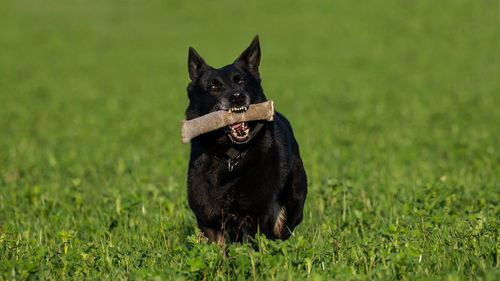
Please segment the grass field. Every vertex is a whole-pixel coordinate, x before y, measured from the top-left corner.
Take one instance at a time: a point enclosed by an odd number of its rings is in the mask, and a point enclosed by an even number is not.
[[[500,26],[497,1],[345,1],[264,1],[260,2],[216,1],[66,1],[1,1],[0,17],[0,280],[60,280],[65,279],[132,280],[368,280],[500,280]],[[189,146],[180,144],[180,122],[188,102],[185,89],[189,80],[186,65],[188,46],[194,46],[209,64],[219,67],[232,62],[249,43],[255,34],[260,34],[262,50],[261,72],[265,92],[292,123],[309,178],[309,190],[303,221],[288,241],[271,241],[257,236],[258,251],[247,244],[216,245],[199,242],[195,218],[187,204],[185,183]]]

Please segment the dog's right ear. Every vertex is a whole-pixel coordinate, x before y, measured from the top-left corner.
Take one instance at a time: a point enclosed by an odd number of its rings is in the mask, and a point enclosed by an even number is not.
[[[203,72],[207,65],[203,59],[196,51],[193,47],[189,47],[188,62],[188,69],[191,80],[193,80],[200,76],[202,72]]]

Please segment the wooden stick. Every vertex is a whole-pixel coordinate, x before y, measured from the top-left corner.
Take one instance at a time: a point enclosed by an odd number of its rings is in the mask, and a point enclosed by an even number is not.
[[[274,102],[270,100],[262,103],[250,105],[248,111],[241,113],[231,113],[228,111],[223,110],[210,113],[194,119],[182,121],[182,143],[187,143],[193,138],[199,135],[230,125],[243,122],[260,120],[273,121],[274,117]]]

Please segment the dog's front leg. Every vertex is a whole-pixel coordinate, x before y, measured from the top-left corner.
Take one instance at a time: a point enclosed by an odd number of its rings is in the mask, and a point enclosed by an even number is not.
[[[204,236],[208,238],[208,242],[211,243],[223,244],[225,242],[225,238],[223,233],[222,230],[218,229],[210,228],[205,226],[201,224],[198,224],[199,228],[204,235]]]

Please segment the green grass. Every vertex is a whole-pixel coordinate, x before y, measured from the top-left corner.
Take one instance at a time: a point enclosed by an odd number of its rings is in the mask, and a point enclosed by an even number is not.
[[[428,280],[500,280],[500,28],[497,1],[264,1],[260,3],[231,1],[21,1],[1,1],[0,18],[0,280],[122,279],[229,280],[367,280],[423,279]],[[188,102],[185,90],[188,80],[186,63],[188,46],[193,45],[210,64],[218,67],[231,63],[258,32],[263,52],[261,71],[265,93],[292,122],[309,178],[309,190],[303,221],[288,241],[270,241],[257,236],[258,251],[246,244],[211,245],[199,242],[195,219],[187,204],[185,180],[190,147],[180,142],[180,122]]]

